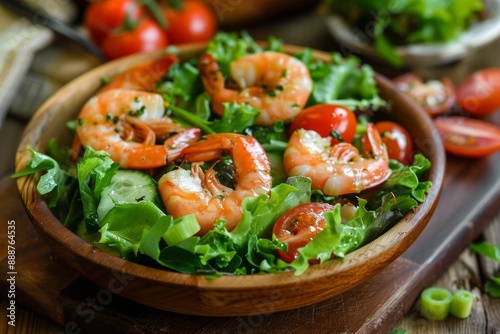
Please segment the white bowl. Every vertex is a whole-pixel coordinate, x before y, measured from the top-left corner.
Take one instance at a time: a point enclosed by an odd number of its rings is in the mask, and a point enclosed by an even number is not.
[[[500,0],[486,0],[485,5],[485,12],[489,15],[486,19],[475,23],[456,40],[446,43],[420,44],[415,44],[397,47],[396,52],[402,59],[405,65],[412,67],[441,65],[462,59],[470,53],[478,48],[491,42],[500,36]],[[329,13],[325,15],[325,21],[329,30],[335,39],[339,41],[343,50],[364,55],[380,60],[382,59],[375,49],[368,43],[368,36],[363,32],[350,26],[343,18],[335,14]]]

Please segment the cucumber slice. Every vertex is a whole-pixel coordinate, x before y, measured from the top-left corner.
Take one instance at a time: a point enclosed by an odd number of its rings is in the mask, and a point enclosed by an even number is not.
[[[100,202],[97,208],[98,219],[102,221],[107,214],[115,205],[115,203],[135,203],[145,201],[149,201],[160,207],[161,207],[161,201],[158,194],[156,181],[150,176],[140,171],[134,170],[117,170],[116,174],[113,177],[110,184],[102,190]]]

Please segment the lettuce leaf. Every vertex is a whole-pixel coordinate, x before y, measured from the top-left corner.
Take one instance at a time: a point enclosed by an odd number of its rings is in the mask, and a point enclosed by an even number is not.
[[[94,151],[91,147],[87,147],[81,160],[77,166],[77,174],[86,228],[88,233],[96,232],[101,227],[97,213],[97,209],[100,199],[100,194],[103,189],[109,185],[113,176],[120,165],[112,160],[107,152],[103,151]]]
[[[386,105],[386,101],[381,98],[379,94],[372,67],[366,64],[361,65],[360,59],[352,55],[348,57],[344,58],[338,53],[331,53],[331,62],[326,62],[314,59],[312,55],[312,50],[306,49],[295,56],[303,62],[308,68],[312,79],[314,83],[312,91],[306,106],[325,103],[334,104],[341,104],[353,110],[356,109],[365,110],[369,108],[376,110]]]
[[[195,97],[202,93],[204,89],[200,77],[199,69],[196,67],[196,63],[186,62],[181,63],[175,63],[170,67],[165,79],[160,83],[158,85],[157,89],[159,92],[164,94],[165,98],[169,101],[174,101],[177,96],[183,101],[191,101],[195,99]]]
[[[49,156],[38,152],[30,148],[28,151],[32,154],[32,159],[27,164],[26,168],[12,175],[11,178],[17,178],[29,175],[37,174],[40,172],[45,172],[40,178],[37,184],[37,190],[42,195],[47,195],[48,203],[49,208],[54,208],[58,203],[65,184],[68,178],[68,174],[63,170],[61,168],[56,160]]]
[[[428,171],[431,165],[430,161],[421,154],[415,154],[412,166],[402,164],[392,159],[389,166],[392,170],[392,174],[384,184],[380,191],[374,196],[370,198],[368,207],[372,209],[381,208],[383,197],[389,194],[395,198],[391,203],[389,210],[392,211],[400,210],[403,215],[425,200],[425,196],[432,185],[430,181],[420,181],[419,178],[423,176],[426,171]]]
[[[489,258],[497,262],[500,262],[500,245],[494,245],[489,243],[485,241],[481,241],[483,242],[469,244],[469,248],[473,251],[478,254]],[[500,276],[491,276],[486,283],[484,288],[487,293],[492,297],[496,298],[500,298]]]
[[[268,39],[268,43],[267,47],[263,47],[257,44],[247,32],[243,31],[240,35],[236,33],[219,32],[213,37],[208,46],[207,53],[212,55],[219,64],[222,72],[226,78],[230,78],[230,63],[235,60],[251,54],[261,52],[265,50],[274,51],[283,51],[283,43],[275,37],[271,36]]]
[[[166,215],[156,206],[152,202],[144,201],[135,203],[116,203],[114,207],[107,214],[102,221],[102,228],[100,228],[101,237],[98,243],[104,243],[116,248],[119,250],[122,257],[126,257],[130,252],[136,255],[140,247],[140,242],[143,235],[144,231],[151,229],[152,225],[165,226],[167,229],[173,220]]]

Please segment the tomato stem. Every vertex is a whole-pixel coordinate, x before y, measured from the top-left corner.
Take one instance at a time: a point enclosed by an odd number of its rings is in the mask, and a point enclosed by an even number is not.
[[[176,10],[183,10],[185,6],[184,2],[181,0],[170,0],[169,3],[169,7],[170,7]]]
[[[125,31],[131,31],[136,29],[139,24],[139,22],[133,19],[129,13],[125,13],[125,17],[123,25],[121,28],[122,29]]]
[[[165,18],[162,13],[160,6],[158,4],[155,0],[141,0],[141,2],[149,11],[153,16],[154,18],[162,28],[166,29],[168,26],[168,24]]]

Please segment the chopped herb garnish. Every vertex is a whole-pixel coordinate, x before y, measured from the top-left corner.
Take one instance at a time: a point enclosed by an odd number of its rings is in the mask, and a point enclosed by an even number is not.
[[[110,77],[101,77],[101,84],[105,85],[109,83],[110,81]]]
[[[138,110],[131,110],[129,113],[130,116],[134,116],[134,117],[143,115],[145,111],[145,106],[141,106]]]
[[[107,114],[106,117],[106,122],[112,121],[115,125],[119,120],[119,117],[115,115],[114,117],[112,114]]]

